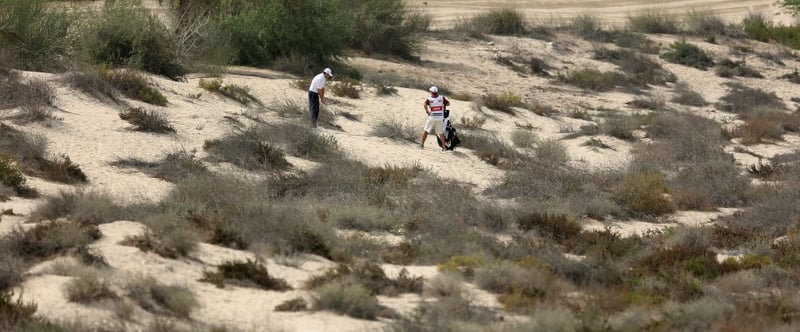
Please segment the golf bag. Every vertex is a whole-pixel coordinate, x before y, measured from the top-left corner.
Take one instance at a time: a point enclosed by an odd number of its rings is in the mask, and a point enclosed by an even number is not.
[[[461,142],[457,134],[457,130],[453,127],[449,117],[449,110],[445,109],[444,112],[444,118],[443,123],[445,142],[444,146],[448,150],[454,150]],[[441,147],[441,141],[437,135],[437,142]]]

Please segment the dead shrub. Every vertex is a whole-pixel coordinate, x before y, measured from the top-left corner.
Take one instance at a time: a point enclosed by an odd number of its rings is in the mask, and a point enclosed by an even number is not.
[[[159,106],[166,106],[167,102],[167,98],[148,83],[143,75],[133,70],[115,70],[107,68],[101,68],[99,71],[101,77],[128,98],[144,101],[143,102]]]
[[[46,259],[58,254],[62,254],[79,247],[84,247],[95,240],[99,239],[101,235],[99,230],[96,226],[88,225],[81,225],[74,222],[61,222],[52,221],[41,223],[28,230],[23,230],[19,228],[13,230],[9,236],[8,248],[20,257],[30,260]]]
[[[747,66],[744,60],[740,61],[734,61],[730,59],[726,58],[719,61],[715,70],[716,75],[722,77],[729,78],[737,76],[740,77],[763,78],[763,76],[753,68]]]
[[[423,131],[412,125],[407,123],[403,123],[396,119],[382,119],[379,123],[372,128],[370,134],[377,137],[384,137],[396,140],[404,140],[410,142],[416,142]]]
[[[119,97],[119,91],[111,84],[103,78],[97,70],[85,70],[83,71],[77,71],[69,73],[64,77],[64,81],[72,87],[96,99],[103,101],[110,101],[119,105],[122,101]]]
[[[195,233],[184,225],[179,225],[174,222],[172,223],[158,223],[158,232],[149,230],[140,235],[127,237],[121,244],[136,247],[145,252],[153,252],[163,257],[174,259],[187,256],[196,249],[198,238]]]
[[[199,79],[199,86],[208,91],[220,94],[236,101],[243,105],[248,105],[251,103],[255,103],[260,104],[257,98],[252,95],[248,87],[245,87],[234,84],[223,84],[222,79],[213,79],[209,80]]]
[[[268,170],[279,171],[287,169],[292,166],[286,159],[284,152],[269,141],[267,137],[262,136],[265,132],[261,131],[256,128],[251,129],[231,136],[227,136],[220,139],[209,140],[204,143],[204,149],[212,156],[213,160],[229,162],[233,164],[249,170]]]
[[[6,109],[18,107],[34,108],[38,107],[53,106],[55,99],[55,91],[46,82],[38,80],[32,80],[28,82],[23,82],[18,73],[11,71],[4,72],[0,70],[0,109]]]
[[[346,286],[333,283],[319,288],[313,298],[313,308],[319,310],[330,310],[356,318],[374,320],[378,317],[382,310],[377,298],[373,295],[363,286],[355,284]]]
[[[783,135],[783,130],[780,125],[780,124],[770,119],[762,118],[755,118],[747,121],[743,124],[733,129],[730,133],[732,137],[740,137],[742,145],[750,145],[759,144],[769,140],[781,140]]]
[[[583,69],[577,69],[570,72],[567,75],[559,74],[558,79],[563,82],[574,85],[580,88],[598,92],[611,91],[622,82],[624,82],[625,78],[624,75],[616,72],[602,72],[598,70],[589,68],[585,68]]]
[[[175,182],[188,177],[209,172],[206,166],[199,160],[195,156],[194,152],[179,151],[166,154],[160,161],[150,162],[135,158],[120,159],[111,163],[110,166],[135,168],[151,176],[171,182]]]
[[[138,304],[145,310],[157,314],[171,314],[183,318],[188,318],[192,312],[199,304],[194,293],[188,287],[173,285],[165,285],[160,283],[154,278],[150,276],[139,276],[129,281],[127,285],[128,296]]]
[[[570,216],[564,214],[546,213],[532,213],[526,214],[517,218],[516,224],[524,231],[536,230],[560,243],[561,242],[577,235],[581,232],[581,226]]]
[[[643,109],[656,110],[662,110],[666,105],[666,98],[664,95],[657,93],[653,93],[645,96],[639,96],[635,97],[632,101],[628,102],[627,104],[635,108]]]
[[[66,289],[68,299],[73,302],[88,303],[104,299],[114,299],[118,296],[110,289],[110,283],[102,277],[98,271],[91,269],[85,269],[80,273],[71,281],[67,284]]]

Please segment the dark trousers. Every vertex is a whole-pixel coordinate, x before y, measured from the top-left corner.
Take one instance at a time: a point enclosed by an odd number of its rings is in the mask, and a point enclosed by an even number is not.
[[[309,103],[309,108],[311,125],[312,129],[317,127],[317,120],[319,115],[320,109],[320,105],[319,96],[317,92],[309,91],[308,95]]]

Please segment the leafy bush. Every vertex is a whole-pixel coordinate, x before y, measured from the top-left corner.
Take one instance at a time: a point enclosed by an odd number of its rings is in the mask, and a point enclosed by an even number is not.
[[[345,38],[345,43],[350,47],[369,53],[376,53],[397,55],[404,58],[410,58],[420,48],[422,33],[428,29],[431,20],[429,16],[412,10],[406,3],[400,0],[343,0],[340,5],[343,11],[343,20],[350,22],[349,33]]]
[[[264,266],[252,260],[247,260],[246,262],[238,261],[227,261],[217,266],[217,272],[205,271],[202,280],[214,283],[218,287],[224,287],[225,282],[234,283],[238,285],[253,286],[264,289],[281,291],[290,290],[291,286],[283,279],[272,277]]]
[[[715,64],[710,54],[693,44],[689,43],[684,40],[679,40],[670,45],[673,50],[662,55],[662,58],[670,62],[696,68],[701,70],[705,70]]]
[[[648,214],[658,216],[676,211],[672,201],[666,195],[669,191],[663,175],[659,174],[647,174],[635,173],[627,176],[623,181],[615,190],[615,199],[621,204],[627,207],[636,213]]]
[[[297,3],[260,0],[252,2],[240,2],[223,4],[220,14],[214,16],[214,23],[228,38],[219,41],[229,40],[234,53],[235,64],[255,66],[268,66],[277,60],[293,58],[305,64],[303,67],[307,69],[322,66],[342,55],[346,45],[346,40],[352,33],[350,20],[345,17],[346,8],[311,1],[295,2]]]
[[[775,26],[765,17],[759,14],[750,14],[744,21],[744,31],[750,38],[768,43],[770,40],[774,40],[780,43],[796,49],[800,47],[800,29],[796,26],[785,26],[781,25]]]
[[[46,0],[5,0],[0,3],[0,33],[11,38],[0,38],[0,45],[13,56],[23,70],[36,71],[54,71],[63,70],[68,64],[70,45],[69,30],[72,19],[66,11],[58,6],[50,6]]]
[[[184,76],[186,71],[180,63],[177,52],[177,43],[169,30],[155,14],[141,4],[134,1],[114,1],[103,8],[101,14],[92,16],[88,21],[81,39],[83,48],[90,60],[97,64],[110,64],[116,66],[127,66],[141,69],[156,74],[163,75],[171,79],[176,80]]]
[[[138,131],[158,133],[164,133],[175,132],[175,128],[170,124],[165,115],[155,111],[142,109],[143,108],[133,107],[134,108],[129,108],[119,113],[119,118],[130,123],[134,126],[134,130]]]

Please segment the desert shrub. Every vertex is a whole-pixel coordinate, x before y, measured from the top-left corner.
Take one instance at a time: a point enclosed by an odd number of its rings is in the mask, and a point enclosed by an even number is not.
[[[540,232],[544,235],[553,238],[556,242],[561,242],[577,235],[581,232],[581,227],[574,219],[567,215],[544,212],[545,213],[531,213],[518,217],[516,222],[520,229],[524,231],[536,230]]]
[[[658,54],[660,49],[660,45],[648,39],[644,34],[625,30],[617,33],[614,39],[614,44],[620,47],[629,48],[648,54]]]
[[[9,36],[13,38],[1,38],[0,43],[7,44],[3,45],[20,65],[21,69],[33,71],[56,71],[64,69],[68,63],[70,47],[69,29],[73,18],[61,7],[48,5],[47,1],[41,0],[6,0],[1,3],[0,28],[4,37]]]
[[[511,140],[514,146],[521,148],[529,148],[533,146],[538,140],[538,138],[536,134],[530,131],[522,129],[515,129],[511,135]]]
[[[800,197],[800,188],[796,185],[790,185],[784,187],[772,189],[767,197],[759,199],[752,203],[751,207],[747,209],[740,215],[729,218],[729,223],[730,227],[743,227],[752,233],[763,234],[771,238],[786,235],[789,230],[796,226],[793,221],[800,217],[800,209],[792,202]]]
[[[391,325],[387,327],[387,331],[398,332],[406,332],[430,330],[437,331],[445,331],[457,325],[459,329],[472,330],[480,330],[498,321],[493,312],[482,306],[475,304],[468,295],[461,291],[458,291],[454,293],[441,296],[437,301],[427,302],[422,304],[409,316],[404,316],[393,321]]]
[[[377,318],[381,310],[381,306],[378,302],[377,298],[370,294],[369,290],[362,286],[357,284],[345,286],[332,283],[318,289],[312,300],[313,307],[318,310],[330,310],[356,318],[373,320]]]
[[[681,29],[677,16],[654,10],[648,10],[629,16],[628,19],[628,24],[627,26],[629,30],[637,32],[659,34],[677,34]]]
[[[460,127],[466,129],[481,129],[486,122],[487,118],[477,115],[473,115],[469,117],[464,116],[459,119],[457,127]]]
[[[632,116],[616,115],[606,119],[600,124],[599,129],[601,133],[620,139],[628,141],[633,141],[637,139],[633,132],[639,128],[639,123]]]
[[[635,108],[654,110],[662,110],[666,105],[666,98],[663,94],[657,93],[653,93],[648,95],[640,96],[635,97],[632,101],[628,102],[627,104]]]
[[[177,52],[177,43],[169,30],[156,15],[140,3],[128,1],[116,1],[104,7],[100,14],[89,18],[86,26],[82,32],[82,47],[91,61],[96,64],[110,64],[116,66],[125,66],[139,68],[145,71],[165,76],[175,80],[180,78],[187,72],[180,63]]]
[[[223,84],[222,79],[214,79],[208,80],[200,79],[199,84],[200,87],[208,91],[218,93],[224,96],[232,99],[244,105],[247,105],[253,102],[258,103],[258,100],[250,93],[249,88],[240,86],[235,84]]]
[[[611,258],[611,259],[624,257],[632,253],[641,248],[645,245],[643,239],[637,235],[626,237],[622,237],[619,233],[614,231],[607,227],[602,230],[586,230],[575,236],[563,242],[565,248],[568,252],[580,255],[585,255],[590,257]]]
[[[757,71],[750,67],[748,67],[744,61],[734,61],[728,58],[724,58],[718,62],[715,71],[716,75],[722,77],[730,78],[736,76],[742,77],[763,78],[763,76]]]
[[[728,36],[734,38],[739,38],[744,37],[744,33],[742,31],[742,26],[739,24],[731,24],[727,23],[718,15],[712,11],[706,10],[693,10],[688,13],[688,17],[685,21],[686,28],[686,32],[690,34],[712,38],[716,36]]]
[[[187,177],[199,174],[204,174],[208,172],[207,167],[195,156],[194,152],[180,151],[176,151],[165,155],[161,160],[154,162],[150,162],[134,158],[120,159],[109,164],[118,167],[128,167],[137,169],[151,176],[171,182],[176,182]]]
[[[351,79],[346,79],[341,81],[335,82],[329,88],[331,92],[337,96],[348,97],[346,98],[357,99],[360,97],[360,91],[359,84]]]
[[[614,38],[615,33],[604,29],[598,17],[586,14],[582,14],[575,17],[571,20],[570,25],[571,30],[575,31],[579,36],[588,41],[601,42],[612,42]]]
[[[694,90],[685,82],[677,82],[674,86],[675,96],[671,100],[672,102],[677,103],[683,105],[700,107],[708,105],[708,102],[704,99],[702,95]]]
[[[227,261],[217,266],[217,272],[205,271],[204,276],[202,280],[213,283],[222,289],[226,283],[232,283],[243,286],[252,286],[264,289],[281,291],[290,290],[291,287],[285,280],[273,277],[268,272],[266,267],[253,260],[248,260],[244,262],[240,261]]]
[[[384,96],[397,95],[399,91],[395,87],[381,83],[375,83],[374,85],[376,92],[377,96]]]
[[[119,113],[119,118],[126,121],[134,126],[133,129],[137,131],[159,133],[164,133],[175,132],[175,128],[170,123],[164,114],[159,112],[136,107],[131,107]]]
[[[275,307],[274,311],[287,311],[291,312],[302,311],[306,310],[308,308],[308,304],[305,299],[301,297],[297,297],[283,302]]]
[[[68,299],[73,302],[88,303],[104,299],[113,299],[118,296],[110,289],[110,283],[101,276],[98,270],[86,269],[80,273],[71,281],[66,286],[66,291]]]
[[[10,155],[4,154],[0,154],[0,182],[3,186],[10,187],[17,191],[22,190],[26,181],[25,177],[19,169],[16,164],[15,160]]]
[[[405,2],[398,0],[371,0],[367,1],[347,0],[340,3],[344,12],[345,20],[350,22],[350,32],[344,42],[350,47],[369,53],[376,53],[397,55],[409,59],[420,48],[422,33],[428,30],[431,18],[410,8]]]
[[[515,9],[497,9],[482,13],[472,17],[468,21],[462,22],[462,26],[455,28],[459,30],[473,31],[476,35],[487,34],[510,35],[523,35],[526,31],[525,22],[525,18],[522,12]]]
[[[24,133],[2,124],[0,124],[0,148],[5,151],[17,161],[19,169],[28,174],[59,182],[68,183],[86,182],[87,178],[78,165],[74,164],[67,156],[63,155],[54,157],[47,154],[46,151],[47,142],[45,138],[41,136],[32,136]]]
[[[371,135],[378,137],[384,137],[396,140],[403,140],[411,142],[415,142],[422,132],[415,126],[407,123],[403,123],[396,119],[384,119],[379,122],[372,129]]]
[[[109,100],[118,104],[122,101],[118,95],[119,93],[115,87],[101,76],[100,72],[97,70],[85,70],[81,71],[76,71],[68,73],[63,79],[72,87],[77,89],[88,95],[100,100]]]
[[[110,196],[98,193],[78,191],[79,192],[61,192],[57,195],[47,198],[44,203],[31,212],[29,219],[36,222],[47,220],[55,220],[59,218],[66,218],[75,222],[94,224],[100,224],[125,219],[131,219],[135,216],[128,213],[125,208],[117,204]]]
[[[667,61],[703,70],[707,69],[715,64],[710,54],[693,44],[689,43],[684,40],[679,40],[670,45],[673,50],[665,53],[660,56]]]
[[[334,210],[331,214],[331,219],[339,228],[360,230],[365,232],[380,231],[390,232],[397,231],[400,226],[391,213],[383,209],[367,206],[353,206],[351,207],[345,207]],[[400,180],[404,185],[408,181],[404,175],[395,178]],[[398,169],[386,168],[402,175],[403,169]]]
[[[137,247],[144,252],[154,252],[162,257],[174,259],[187,256],[197,247],[197,239],[192,231],[178,228],[173,225],[163,225],[158,233],[152,231],[148,231],[139,235],[127,237],[121,244]]]
[[[9,236],[8,248],[15,254],[28,260],[45,259],[55,255],[65,253],[69,250],[79,247],[86,246],[93,241],[99,238],[101,234],[95,226],[85,225],[80,225],[74,222],[58,222],[52,221],[38,224],[29,230],[14,229]]]
[[[598,70],[589,68],[585,68],[583,69],[577,69],[572,71],[566,75],[559,74],[559,80],[569,84],[571,84],[583,89],[600,92],[613,90],[619,83],[624,81],[624,77],[622,74],[615,72],[602,72]]]
[[[726,95],[720,98],[720,102],[716,104],[717,108],[723,111],[740,114],[746,114],[756,108],[762,108],[785,109],[783,101],[773,92],[767,92],[757,88],[751,88],[738,83],[727,83],[730,90]]]
[[[478,155],[478,158],[490,164],[503,167],[510,166],[516,162],[522,160],[523,156],[507,143],[503,140],[493,135],[479,134],[475,135],[462,133],[460,137],[463,147],[471,149]]]
[[[31,80],[27,82],[22,81],[18,74],[10,72],[8,73],[0,73],[0,109],[4,109],[20,107],[29,109],[48,106],[52,106],[55,99],[55,94],[53,88],[43,81],[37,80]]]
[[[150,276],[139,276],[130,280],[127,284],[128,296],[147,311],[158,314],[172,314],[184,318],[188,318],[192,311],[198,306],[198,302],[194,293],[188,287],[173,285],[165,285],[160,283],[154,278]]]
[[[689,113],[664,112],[654,117],[644,129],[649,137],[658,141],[653,145],[648,147],[649,151],[642,151],[643,155],[664,153],[668,159],[667,164],[675,162],[695,162],[720,158],[722,153],[721,146],[726,140],[718,123],[709,119]]]
[[[399,293],[421,293],[423,283],[421,277],[411,277],[405,269],[401,270],[397,278],[393,279],[388,278],[380,265],[366,261],[360,261],[351,265],[341,265],[328,271],[321,275],[314,276],[306,282],[306,287],[312,289],[316,289],[332,283],[336,283],[344,286],[351,285],[358,285],[365,288],[372,295],[380,294],[389,295],[395,295]]]
[[[750,186],[750,181],[741,172],[739,168],[732,159],[721,157],[720,158],[697,162],[679,171],[676,177],[668,181],[677,205],[683,208],[706,210],[708,205],[703,202],[718,206],[737,206],[744,203]]]
[[[506,307],[506,309],[529,309],[524,305],[545,297],[550,296],[559,291],[556,279],[546,268],[528,267],[522,267],[516,264],[506,261],[484,268],[478,269],[475,274],[475,282],[481,288],[496,293],[500,294],[499,299]]]
[[[161,106],[166,106],[167,100],[163,94],[149,84],[141,74],[131,70],[113,70],[106,68],[101,68],[100,73],[101,77],[127,97],[145,102],[151,104]]]
[[[620,68],[628,77],[627,81],[634,86],[645,87],[649,84],[664,85],[668,82],[673,82],[677,79],[674,74],[662,68],[660,64],[654,61],[649,57],[645,55],[625,49],[615,50],[610,50],[606,48],[600,48],[595,50],[595,59],[607,61],[618,65]]]
[[[499,111],[513,115],[515,114],[513,107],[527,107],[526,103],[523,102],[522,98],[510,92],[505,92],[499,95],[490,93],[485,95],[481,97],[481,103],[482,105],[491,109]]]
[[[796,68],[794,71],[780,76],[779,79],[784,79],[796,84],[800,84],[800,73]]]
[[[732,305],[727,303],[722,300],[710,297],[704,297],[685,303],[679,306],[673,306],[667,313],[667,319],[668,325],[672,328],[680,330],[703,330],[708,329],[716,322],[725,318],[728,313],[732,311]]]
[[[209,140],[204,143],[204,148],[215,160],[231,162],[235,165],[251,170],[261,169],[264,170],[284,170],[292,166],[286,159],[284,152],[266,139],[269,137],[263,137],[263,132],[255,128],[250,128],[252,129],[219,139]]]
[[[629,174],[615,190],[615,199],[621,204],[627,207],[633,212],[658,216],[676,211],[673,203],[669,198],[665,196],[669,191],[663,175],[659,174]]]
[[[738,126],[731,131],[731,137],[741,137],[741,144],[748,145],[758,144],[768,140],[781,140],[783,135],[783,129],[780,124],[773,120],[766,118],[756,118],[747,120],[744,124]]]

